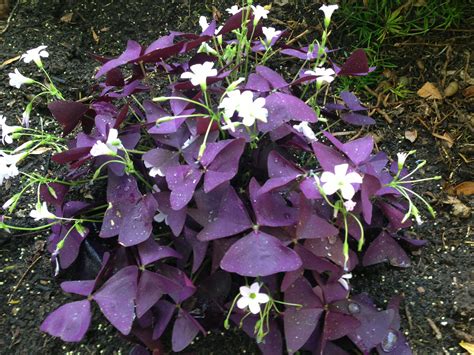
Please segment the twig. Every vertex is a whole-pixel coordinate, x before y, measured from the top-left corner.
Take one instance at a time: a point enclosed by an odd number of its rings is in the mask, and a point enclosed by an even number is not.
[[[20,2],[20,0],[17,0],[16,4],[15,5],[11,11],[9,16],[6,22],[6,24],[5,26],[0,33],[0,35],[3,35],[7,30],[10,24],[12,18],[17,9]]]
[[[442,339],[442,335],[439,329],[436,325],[434,321],[432,319],[428,318],[426,318],[428,323],[432,329],[435,335],[435,338],[438,340]]]
[[[408,322],[410,331],[411,329],[412,331],[413,327],[412,317],[411,313],[408,308],[408,305],[405,305],[405,312]]]
[[[26,276],[37,263],[43,256],[44,255],[39,255],[30,265],[27,269],[23,274],[17,283],[14,287],[8,299],[8,303],[11,302],[12,299],[14,294],[18,289],[21,284],[25,278]]]
[[[381,116],[382,114],[382,116],[389,124],[393,123],[393,121],[387,113],[381,109],[377,107],[376,106],[375,111],[378,112]]]

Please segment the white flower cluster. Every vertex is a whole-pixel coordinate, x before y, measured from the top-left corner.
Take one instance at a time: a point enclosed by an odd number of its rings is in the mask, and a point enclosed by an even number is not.
[[[362,176],[355,172],[348,172],[348,164],[342,164],[334,166],[334,173],[328,171],[324,171],[321,176],[320,180],[317,179],[318,186],[322,181],[323,185],[321,187],[322,191],[328,196],[340,191],[342,196],[346,201],[344,203],[345,208],[349,211],[353,210],[356,204],[352,199],[356,192],[354,186],[351,184],[358,184],[362,183]]]
[[[267,123],[268,111],[265,107],[265,98],[258,98],[253,101],[253,93],[250,91],[245,91],[241,93],[239,90],[234,90],[227,92],[227,96],[222,101],[218,107],[224,109],[224,115],[227,119],[231,118],[236,111],[242,119],[242,124],[249,127],[254,125],[255,121],[259,120]],[[228,129],[234,130],[237,123],[233,123],[221,128]]]
[[[181,76],[182,79],[190,79],[192,85],[197,86],[201,86],[204,90],[206,87],[206,82],[208,77],[212,77],[217,76],[218,73],[216,69],[213,68],[214,64],[213,62],[205,62],[202,64],[197,64],[190,66],[190,71],[182,73]]]
[[[97,140],[95,144],[91,147],[90,153],[93,157],[104,155],[113,156],[117,155],[118,149],[122,147],[121,141],[118,137],[118,131],[115,129],[110,129],[107,139],[105,143],[99,140]]]
[[[20,160],[24,158],[25,153],[9,154],[0,149],[0,186],[2,185],[4,180],[11,178],[19,174],[18,170],[17,165]],[[21,127],[17,126],[9,126],[6,122],[6,118],[2,115],[0,115],[0,120],[1,140],[2,144],[11,144],[13,140],[12,134],[22,129]]]

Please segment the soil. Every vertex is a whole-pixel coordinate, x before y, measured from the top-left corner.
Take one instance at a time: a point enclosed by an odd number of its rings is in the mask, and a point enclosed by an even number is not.
[[[464,24],[454,30],[432,32],[428,35],[397,40],[382,47],[384,54],[396,59],[396,68],[384,72],[383,86],[362,90],[378,124],[370,130],[378,142],[378,147],[395,157],[397,152],[417,149],[415,159],[428,161],[420,176],[442,175],[442,180],[421,185],[418,190],[438,211],[436,219],[426,219],[425,223],[412,229],[413,237],[429,241],[427,246],[413,255],[411,268],[401,269],[380,264],[357,273],[353,280],[357,291],[370,293],[381,308],[395,294],[403,294],[405,298],[401,308],[402,326],[415,354],[454,354],[464,352],[458,345],[461,340],[473,342],[472,321],[473,314],[472,303],[473,291],[471,211],[474,201],[468,196],[456,196],[456,187],[461,182],[472,181],[474,154],[472,132],[474,128],[473,99],[463,96],[464,89],[474,84],[474,75],[470,61],[474,54],[469,46],[472,41],[472,13],[465,16]],[[48,71],[58,83],[65,96],[76,99],[87,95],[98,65],[89,54],[117,55],[124,49],[126,40],[133,39],[146,44],[171,30],[182,31],[196,29],[199,15],[209,14],[213,5],[222,11],[233,1],[193,2],[182,0],[159,1],[153,0],[131,1],[52,1],[20,1],[7,30],[0,38],[0,63],[44,43],[52,56],[45,61]],[[47,314],[72,298],[61,292],[57,280],[53,277],[48,255],[45,249],[45,235],[26,234],[11,236],[0,235],[0,354],[103,353],[107,354],[128,352],[131,346],[98,314],[84,341],[79,344],[67,344],[41,333],[38,327]],[[190,352],[208,354],[258,353],[255,346],[239,332],[221,334],[220,330],[196,341]],[[287,23],[297,34],[306,28],[317,31],[316,14],[319,5],[274,6],[272,20],[278,28]],[[3,75],[0,84],[0,111],[10,118],[19,117],[28,98],[23,91],[12,89],[4,77],[17,66],[13,63],[1,67]],[[458,81],[460,89],[456,94],[442,100],[423,99],[415,93],[428,80],[443,90],[451,81]],[[387,97],[388,89],[403,80],[412,93],[403,99],[392,94]],[[0,202],[17,192],[16,181],[0,187]],[[31,208],[31,201],[25,200],[15,220],[16,224],[27,223],[23,218]],[[42,166],[50,167],[47,160],[30,162],[27,169],[32,172]],[[417,138],[412,142],[405,138],[407,131],[416,132]],[[368,132],[356,130],[347,137]]]

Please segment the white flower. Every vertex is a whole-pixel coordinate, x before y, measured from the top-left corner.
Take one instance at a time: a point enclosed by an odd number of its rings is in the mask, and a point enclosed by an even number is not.
[[[242,119],[242,124],[243,124],[249,127],[254,125],[255,121],[259,120],[266,123],[268,115],[268,110],[264,107],[266,102],[264,98],[258,98],[253,102],[253,93],[250,91],[244,91],[242,95],[242,99],[243,99],[239,108],[239,115]]]
[[[305,71],[305,74],[315,76],[317,76],[317,81],[320,85],[321,84],[325,82],[330,83],[335,79],[334,76],[336,74],[334,70],[330,68],[321,68],[319,67],[314,71],[311,70]]]
[[[304,121],[299,124],[295,125],[293,125],[293,128],[297,131],[303,134],[306,138],[312,142],[317,140],[316,136],[314,132],[309,125],[309,123],[305,121]]]
[[[30,78],[24,76],[20,73],[18,69],[15,68],[14,72],[8,74],[10,79],[9,80],[9,85],[17,88],[20,89],[21,85],[25,84],[29,84],[34,82],[34,80]]]
[[[281,31],[274,29],[276,28],[270,27],[262,27],[262,31],[266,38],[265,43],[268,45],[270,45],[273,39],[281,34]]]
[[[106,143],[99,140],[93,145],[89,153],[93,156],[108,155],[112,155],[112,156],[117,154],[118,148],[122,147],[122,143],[118,137],[118,131],[115,129],[110,129],[107,139]]]
[[[356,204],[357,203],[352,200],[348,200],[343,203],[343,204],[346,210],[350,212],[351,211],[353,211],[356,205]]]
[[[2,115],[0,115],[0,120],[1,138],[2,144],[10,144],[13,142],[12,133],[16,132],[21,130],[22,128],[18,126],[10,126],[6,124],[6,119],[7,118]]]
[[[323,11],[324,13],[325,19],[330,20],[334,11],[338,9],[338,5],[322,5],[319,10]]]
[[[252,5],[251,7],[253,11],[254,17],[254,24],[258,23],[261,18],[266,19],[267,19],[269,11],[260,5],[254,6]]]
[[[2,205],[2,209],[6,210],[7,209],[17,200],[18,196],[19,195],[15,195],[10,198]]]
[[[352,274],[350,273],[346,273],[348,274],[343,274],[339,280],[338,281],[348,292],[349,290],[349,283],[350,282],[346,281],[352,278]]]
[[[30,115],[32,108],[32,102],[30,102],[25,109],[25,110],[22,114],[22,126],[26,127],[27,129],[29,126]]]
[[[200,16],[199,20],[199,24],[202,29],[202,32],[206,31],[206,30],[209,26],[209,22],[208,24],[207,20],[205,16]]]
[[[27,50],[21,57],[25,63],[29,63],[32,61],[34,61],[38,67],[42,67],[43,65],[41,61],[41,57],[46,58],[50,55],[49,54],[46,50],[47,46],[42,45],[38,47],[33,49]]]
[[[334,166],[334,173],[326,171],[322,173],[320,181],[323,183],[322,188],[323,192],[327,195],[331,195],[335,193],[340,190],[343,198],[347,200],[351,200],[355,193],[355,190],[352,184],[355,183],[362,184],[362,177],[358,173],[354,172],[347,173],[348,168],[348,164],[342,164]]]
[[[202,85],[200,86],[206,88],[206,81],[208,77],[217,76],[217,70],[213,69],[214,63],[212,62],[204,62],[206,63],[192,65],[190,68],[191,72],[185,72],[181,74],[181,78],[186,79],[190,79],[192,84],[195,86]]]
[[[218,108],[224,108],[224,113],[227,118],[230,118],[237,110],[238,116],[242,118],[242,124],[251,127],[257,119],[263,122],[267,122],[268,111],[265,107],[265,98],[257,98],[254,102],[253,97],[253,93],[250,91],[245,91],[241,94],[239,90],[234,90],[227,93],[227,97],[223,99]]]
[[[155,215],[154,217],[154,221],[157,221],[155,222],[160,223],[165,222],[166,225],[168,225],[168,215],[164,214],[163,212],[159,211],[159,214]]]
[[[230,15],[234,15],[241,11],[237,5],[233,5],[232,7],[226,9],[225,11],[229,13]]]
[[[199,136],[192,136],[186,140],[183,144],[181,148],[181,150],[183,150],[190,146],[198,137]]]
[[[8,154],[1,150],[0,151],[0,186],[2,185],[4,180],[17,176],[19,172],[17,165],[28,153],[12,154]]]
[[[397,153],[397,156],[398,170],[402,170],[406,161],[407,157],[416,152],[417,151],[413,150],[406,153],[402,152],[401,153]]]
[[[5,161],[3,161],[5,160],[0,158],[0,187],[3,183],[5,179],[6,180],[17,175],[18,175],[19,171],[15,165],[7,165]]]
[[[235,112],[239,109],[241,98],[241,94],[239,90],[234,90],[227,92],[227,97],[225,97],[219,105],[218,107],[224,109],[224,112],[225,116],[229,118],[233,116]]]
[[[270,299],[268,295],[264,293],[260,293],[260,286],[258,282],[254,282],[250,287],[244,286],[240,287],[240,293],[242,297],[237,301],[237,307],[241,309],[248,307],[252,314],[256,314],[260,313],[260,304],[268,303]]]
[[[157,175],[163,177],[165,176],[164,172],[162,171],[160,167],[154,167],[153,165],[146,161],[144,161],[144,164],[146,168],[151,168],[149,172],[149,175],[152,177],[156,177]]]
[[[217,51],[210,46],[209,45],[209,44],[205,42],[203,43],[202,43],[198,50],[198,53],[203,53],[215,55],[218,55]]]
[[[38,221],[42,219],[55,219],[56,217],[53,213],[49,212],[48,207],[47,209],[46,201],[41,204],[38,202],[36,206],[36,209],[31,211],[29,215],[32,219],[33,217],[35,221]]]

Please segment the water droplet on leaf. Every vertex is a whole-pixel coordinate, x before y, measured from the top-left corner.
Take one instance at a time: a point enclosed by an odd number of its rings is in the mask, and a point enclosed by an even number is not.
[[[351,314],[355,314],[360,312],[360,306],[356,303],[349,303],[348,305],[348,309]]]
[[[381,344],[381,347],[384,352],[390,352],[394,350],[398,340],[398,337],[396,333],[391,330],[390,330],[386,336],[383,340]]]

